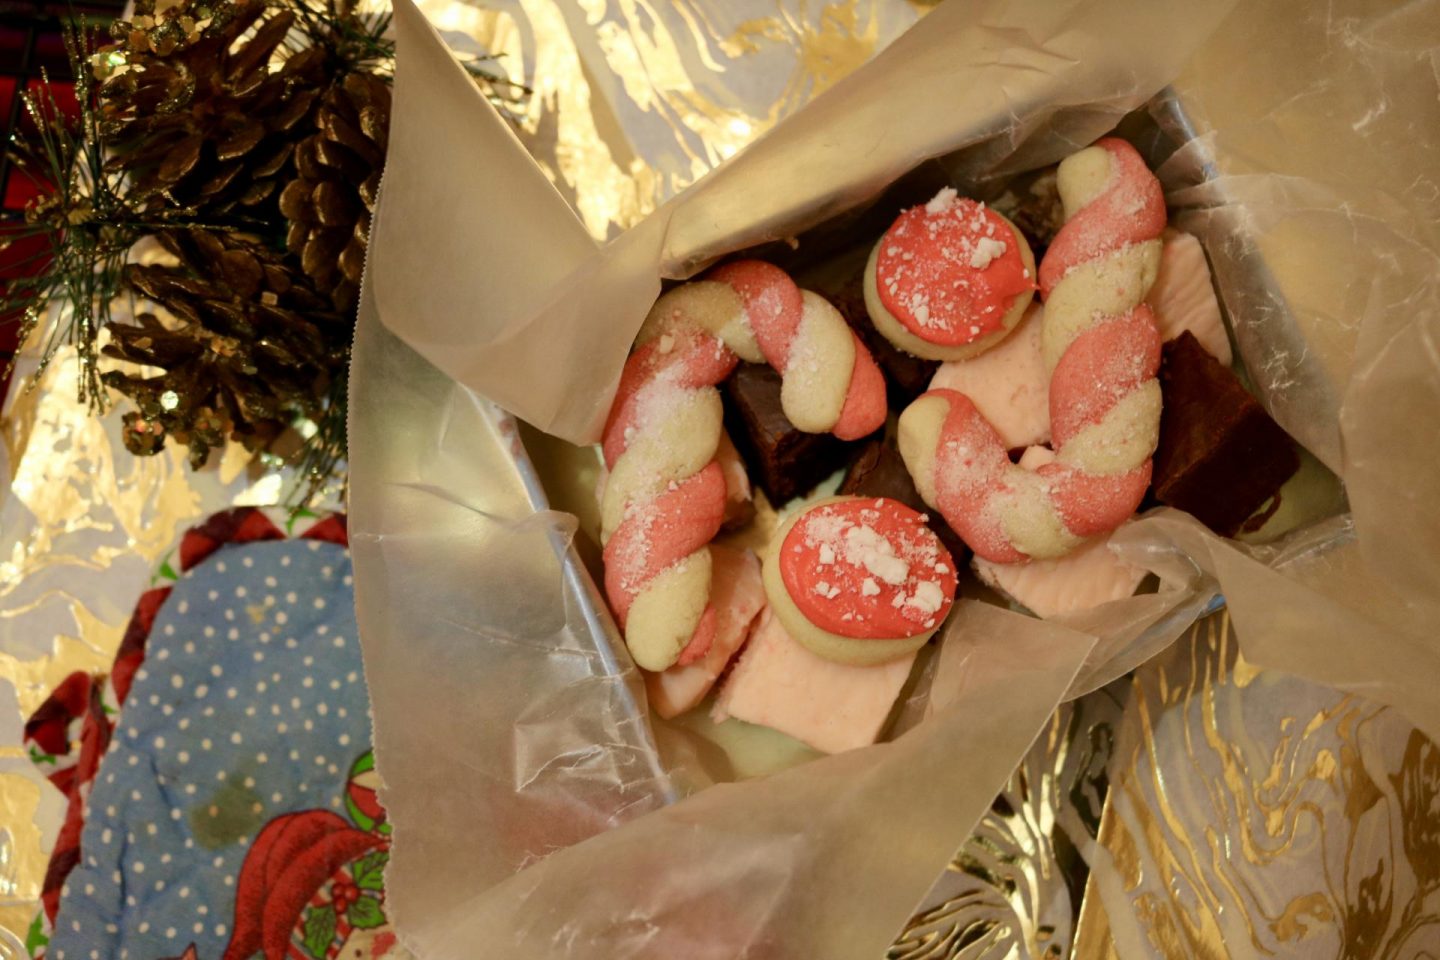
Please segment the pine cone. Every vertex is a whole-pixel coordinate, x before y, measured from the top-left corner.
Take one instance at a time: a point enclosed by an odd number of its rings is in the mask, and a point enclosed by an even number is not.
[[[188,446],[192,466],[203,465],[211,448],[231,437],[253,451],[262,449],[300,416],[317,417],[333,375],[344,367],[349,323],[311,288],[307,278],[251,237],[194,230],[180,235],[162,235],[162,242],[181,262],[176,267],[130,264],[126,282],[174,316],[178,323],[169,327],[153,314],[139,314],[135,324],[113,324],[105,355],[163,369],[159,376],[146,377],[119,371],[106,372],[103,381],[136,401],[140,416],[126,422],[125,443],[136,454],[157,453],[167,436]]]
[[[170,224],[189,223],[196,228],[161,227],[154,235],[180,260],[179,267],[130,266],[125,280],[176,318],[173,324],[143,313],[134,324],[113,326],[106,355],[162,369],[158,377],[111,371],[103,381],[134,399],[140,411],[125,419],[125,443],[135,453],[156,453],[170,437],[189,447],[191,463],[198,465],[228,436],[261,450],[300,415],[333,425],[334,417],[319,420],[333,384],[343,384],[370,216],[384,158],[390,111],[388,82],[367,71],[390,55],[381,35],[385,18],[361,18],[350,0],[326,0],[317,7],[269,0],[179,0],[156,14],[157,0],[136,0],[136,16],[111,28],[116,45],[100,53],[99,70],[117,55],[123,66],[100,85],[100,132],[110,170],[125,177],[139,209]]]
[[[370,74],[351,73],[325,93],[315,114],[315,133],[298,143],[294,156],[297,175],[279,196],[280,210],[289,222],[286,247],[299,258],[303,269],[319,290],[328,293],[336,309],[347,313],[355,304],[364,263],[369,226],[384,162],[390,114],[390,91],[385,82]]]
[[[110,30],[118,45],[104,52],[122,52],[128,68],[104,81],[99,90],[102,140],[108,151],[107,168],[130,176],[132,197],[155,208],[174,205],[192,210],[198,219],[225,219],[240,215],[254,222],[271,222],[278,191],[293,175],[292,155],[296,142],[310,134],[312,113],[328,81],[326,53],[313,47],[286,58],[278,71],[271,72],[272,59],[297,19],[292,10],[268,7],[263,0],[185,0],[155,16],[153,0],[139,0],[133,20],[114,24]]]
[[[208,21],[197,16],[210,10],[205,0],[185,0],[154,16],[155,0],[140,0],[134,19],[111,27],[128,67],[101,85],[102,135],[110,151],[109,168],[131,176],[133,196],[159,206],[180,205],[203,221],[274,225],[285,229],[284,242],[296,261],[336,309],[347,312],[354,307],[363,266],[368,227],[383,164],[390,112],[390,91],[384,80],[346,65],[347,32],[332,26],[325,41],[287,56],[278,72],[268,69],[298,18],[289,7],[268,7],[263,0],[219,0]],[[343,2],[334,13],[338,25],[355,16]]]

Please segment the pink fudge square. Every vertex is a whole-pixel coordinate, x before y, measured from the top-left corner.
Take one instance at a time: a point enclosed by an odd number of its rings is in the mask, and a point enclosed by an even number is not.
[[[836,753],[874,743],[882,731],[894,703],[911,670],[915,654],[875,666],[851,666],[824,660],[791,638],[768,607],[758,619],[747,644],[720,693],[711,716],[718,722],[732,718],[773,728],[825,753]]]

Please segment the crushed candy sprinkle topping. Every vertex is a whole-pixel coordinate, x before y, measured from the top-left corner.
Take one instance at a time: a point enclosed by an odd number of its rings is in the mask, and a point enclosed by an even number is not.
[[[908,331],[929,342],[947,345],[965,344],[1001,329],[1005,315],[1017,297],[1036,288],[1008,223],[982,203],[959,197],[954,189],[946,187],[927,203],[905,211],[886,233],[876,260],[876,287],[883,305]]]
[[[919,513],[892,499],[871,498],[833,501],[814,508],[798,518],[780,546],[780,574],[787,591],[803,615],[822,629],[850,638],[869,639],[914,637],[933,627],[948,611],[956,591],[956,578],[951,557]]]

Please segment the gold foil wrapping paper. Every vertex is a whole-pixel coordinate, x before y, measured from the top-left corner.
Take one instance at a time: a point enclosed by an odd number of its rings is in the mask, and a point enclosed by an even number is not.
[[[908,27],[924,7],[891,0],[781,0],[777,2],[656,2],[652,0],[521,0],[473,5],[453,0],[425,0],[418,6],[454,48],[452,31],[462,34],[464,49],[502,54],[501,65],[512,77],[523,77],[535,91],[514,109],[517,133],[535,160],[579,215],[588,232],[598,240],[609,239],[629,227],[871,57]]]
[[[1232,956],[1396,958],[1434,956],[1440,943],[1440,750],[1393,709],[1288,675],[1256,669],[1241,657],[1228,615],[1221,613],[1198,624],[1185,640],[1135,674],[1109,773],[1109,799],[1101,825],[1074,956],[1224,957]]]
[[[1432,461],[1426,445],[1412,442],[1436,408],[1433,297],[1436,203],[1434,45],[1435,3],[1246,4],[1199,51],[1175,84],[1204,136],[1179,155],[1166,183],[1173,190],[1220,155],[1223,187],[1196,186],[1193,207],[1262,198],[1265,172],[1286,167],[1302,177],[1316,217],[1280,224],[1254,244],[1277,283],[1230,314],[1294,309],[1305,350],[1282,358],[1266,388],[1280,388],[1312,368],[1324,371],[1328,393],[1266,395],[1282,421],[1333,464],[1340,464],[1338,429],[1347,429],[1348,466],[1396,495],[1357,498],[1354,514],[1396,549],[1367,552],[1347,533],[1341,550],[1294,551],[1321,588],[1349,603],[1310,610],[1311,622],[1366,638],[1398,625],[1415,636],[1416,677],[1427,679],[1424,589],[1436,583]],[[425,12],[461,54],[501,50],[503,69],[532,83],[537,93],[518,102],[516,132],[590,238],[611,239],[884,46],[929,3],[568,3],[515,0],[492,8],[426,1]],[[130,607],[158,558],[186,522],[233,502],[271,502],[279,496],[279,477],[242,476],[236,458],[225,461],[218,476],[186,474],[180,457],[135,461],[73,402],[62,363],[35,395],[12,395],[4,429],[11,474],[22,481],[0,504],[0,671],[18,690],[13,702],[0,695],[9,744],[18,744],[18,722],[66,672],[107,666]],[[1060,826],[1072,839],[1084,836],[1057,792],[1073,759],[1077,715],[1127,682],[1121,681],[1067,706],[1049,720],[1007,791],[1024,790],[1030,802],[988,814],[959,855],[891,950],[907,956],[1065,956],[1064,918],[1080,907],[1077,891],[1057,892],[1065,856],[1044,850]],[[1310,886],[1282,901],[1210,898],[1202,911],[1165,893],[1158,869],[1105,901],[1093,889],[1085,899],[1073,956],[1114,955],[1105,912],[1125,918],[1124,955],[1228,955],[1205,912],[1221,902],[1280,956],[1401,955],[1430,932],[1434,908],[1415,896],[1425,860],[1406,868],[1377,855],[1357,879],[1389,863],[1374,889],[1390,911],[1349,909],[1349,885]],[[1390,712],[1310,685],[1310,718],[1323,711],[1323,698],[1352,705],[1355,729],[1382,733],[1388,754],[1358,753],[1371,780],[1353,776],[1355,754],[1326,780],[1328,809],[1358,807],[1369,829],[1384,811],[1393,854],[1434,828],[1421,803],[1428,743]],[[58,805],[16,745],[0,755],[0,926],[19,935],[32,914]],[[1212,752],[1285,738],[1290,757],[1331,735],[1331,726],[1301,723],[1294,687],[1261,685],[1290,724],[1214,725]],[[1226,683],[1185,680],[1171,661],[1190,656],[1188,642],[1141,672],[1140,684],[1172,685],[1150,708],[1163,717],[1182,682],[1193,699],[1256,690],[1255,667],[1221,670]],[[1147,862],[1182,863],[1171,876],[1202,890],[1227,888],[1195,866],[1191,844],[1233,841],[1228,830],[1145,831]],[[1271,875],[1314,873],[1313,849],[1290,841],[1266,863]],[[1272,768],[1249,762],[1230,766],[1219,792],[1258,791]],[[1359,391],[1388,391],[1384,400],[1339,413],[1343,383],[1354,371],[1369,372]],[[1139,776],[1173,788],[1185,763],[1175,751]],[[465,807],[472,836],[484,835],[483,795],[448,799]],[[637,113],[648,116],[654,142],[638,149],[624,129]],[[1378,296],[1393,328],[1331,322],[1373,311]],[[1133,839],[1113,848],[1129,884],[1142,848]],[[1135,732],[1140,750],[1124,755],[1137,769],[1149,756],[1154,723]],[[982,942],[935,935],[947,921],[986,935]],[[1233,222],[1215,216],[1207,242],[1227,247]],[[1023,848],[996,871],[997,839],[1015,839]],[[403,438],[407,401],[399,395],[386,404]],[[1246,643],[1262,652],[1271,623],[1259,618]],[[1273,612],[1299,616],[1315,595],[1308,591]],[[461,157],[466,177],[494,173],[479,157]],[[1365,678],[1361,662],[1340,664],[1332,679]],[[1417,420],[1384,417],[1385,407],[1417,411]],[[980,887],[961,876],[967,864],[981,867]],[[462,317],[481,309],[484,299],[458,303]],[[1206,793],[1208,780],[1193,776],[1183,788]],[[1408,942],[1396,938],[1402,923],[1421,930]],[[1315,271],[1317,255],[1347,269]],[[424,782],[439,792],[451,782],[439,774]],[[1356,618],[1355,593],[1374,594]],[[1254,942],[1240,938],[1233,953],[1252,953]],[[1414,744],[1413,776],[1399,778]],[[436,905],[452,904],[459,891],[441,892]],[[1238,256],[1227,279],[1243,280]],[[872,866],[862,883],[883,883]],[[1044,780],[1047,761],[1063,768]],[[1378,263],[1380,283],[1365,274]]]
[[[1126,680],[1058,707],[1036,741],[886,954],[888,960],[938,960],[1019,957],[1050,960],[1071,956],[1086,874],[1085,851],[1097,835],[1108,788],[1106,771],[1128,693]]]
[[[1424,957],[1440,948],[1440,751],[1395,710],[1296,677],[1257,669],[1241,656],[1229,616],[1222,611],[1201,621],[1165,653],[1101,691],[1061,706],[888,953],[890,960],[1147,957]]]
[[[951,178],[975,186],[1054,159],[1099,134],[1171,79],[1224,9],[1152,5],[945,5],[819,99],[623,232],[601,231],[591,204],[551,160],[545,178],[446,66],[433,37],[401,5],[398,103],[411,102],[387,179],[371,273],[376,319],[446,373],[572,439],[592,437],[629,337],[663,278],[689,275],[721,252],[787,238],[869,198],[915,163],[940,154]],[[414,839],[440,845],[459,828],[430,815],[435,786],[412,790],[410,758],[431,748],[423,722],[376,705],[380,757],[401,757],[388,797],[397,818],[396,903],[402,932],[442,956],[476,939],[546,956],[588,951],[639,957],[684,947],[724,955],[874,955],[871,939],[897,890],[914,890],[920,858],[903,836],[878,861],[859,824],[901,820],[942,843],[956,823],[936,820],[933,794],[866,793],[899,752],[926,751],[986,695],[941,668],[929,677],[927,719],[885,748],[807,765],[761,782],[718,787],[562,850],[489,890],[485,870],[465,874],[463,904],[432,875],[443,860],[405,848],[403,823],[428,816]],[[1410,617],[1428,604],[1413,575],[1395,583],[1401,616],[1377,621],[1383,632],[1369,659],[1346,654],[1355,632],[1380,607],[1344,590],[1321,593],[1322,578],[1342,569],[1376,580],[1346,519],[1304,530],[1276,548],[1242,549],[1216,540],[1171,512],[1132,527],[1125,549],[1162,577],[1162,593],[1123,603],[1054,636],[1050,667],[1084,649],[1068,695],[1095,688],[1167,645],[1217,581],[1230,597],[1245,644],[1264,661],[1374,692],[1426,721],[1423,687],[1435,654],[1412,642]],[[1234,176],[1211,128],[1196,129],[1191,118],[1174,123],[1180,149],[1160,171],[1184,224],[1207,240],[1246,364],[1260,394],[1290,423],[1311,440],[1322,459],[1347,470],[1323,436],[1346,416],[1375,414],[1364,374],[1402,391],[1434,389],[1422,358],[1417,379],[1400,378],[1381,352],[1358,364],[1343,401],[1329,354],[1349,341],[1331,326],[1380,331],[1403,301],[1420,308],[1420,334],[1436,306],[1404,258],[1392,258],[1393,225],[1379,224],[1372,258],[1386,280],[1353,318],[1316,310],[1313,300],[1291,300],[1263,257],[1311,196],[1270,166]],[[548,774],[581,749],[586,781],[603,782],[576,728],[593,722],[523,710],[505,745]],[[990,673],[1016,665],[986,644],[996,631],[1019,638],[1039,625],[971,605],[953,624],[940,661]],[[949,748],[986,775],[959,782],[950,768],[927,768],[928,786],[948,792],[951,816],[969,825],[989,801],[999,744],[970,727]],[[512,805],[483,729],[472,740],[439,748],[476,766],[446,785],[456,794],[486,789],[485,817],[514,823]],[[570,42],[593,73],[627,31],[611,25],[640,7],[586,7],[585,31]],[[610,155],[634,171],[634,156],[607,139],[627,125],[614,91],[634,95],[646,85],[630,72],[618,86],[606,76],[588,87]],[[1370,55],[1353,30],[1333,30],[1333,8],[1289,23],[1340,61]],[[853,801],[829,818],[810,815],[796,833],[795,809],[843,767]],[[379,544],[413,538],[390,494],[376,486],[373,519],[354,515]],[[589,813],[613,824],[652,802],[617,767],[614,797]],[[1312,210],[1332,235],[1370,223],[1342,204]],[[804,922],[844,904],[849,936],[842,942]],[[369,630],[366,654],[388,657],[403,644],[392,625]],[[1374,513],[1395,516],[1392,492],[1352,483]],[[356,462],[383,463],[390,441],[376,435],[356,445]],[[628,757],[648,751],[641,730],[602,742]],[[534,779],[511,777],[512,788],[525,804],[545,803]],[[531,820],[527,841],[547,850],[565,840]],[[650,180],[639,170],[636,189],[662,196],[685,178]],[[1429,526],[1409,530],[1403,550],[1425,558]],[[652,58],[623,61],[670,90]],[[1225,102],[1209,99],[1199,116],[1223,129]],[[838,865],[865,866],[868,902]],[[1007,679],[1017,700],[1044,696],[1013,673]],[[1186,97],[1203,97],[1214,81],[1179,78]],[[371,562],[377,583],[394,580],[394,562]],[[357,366],[356,391],[386,392]],[[1054,924],[1036,924],[1028,944],[1058,934]],[[482,612],[453,609],[452,618],[484,622]],[[739,932],[715,923],[716,909],[743,926]],[[454,449],[444,431],[427,457]],[[477,630],[476,649],[485,652],[497,638]],[[427,444],[433,424],[410,424]],[[583,882],[596,875],[608,878],[603,892]],[[429,632],[414,619],[407,642]],[[543,704],[554,697],[544,683],[534,693]],[[674,101],[645,93],[649,107]]]

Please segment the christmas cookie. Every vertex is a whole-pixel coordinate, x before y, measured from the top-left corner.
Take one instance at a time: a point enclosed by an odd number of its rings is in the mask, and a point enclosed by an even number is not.
[[[678,663],[663,671],[644,673],[650,706],[663,718],[672,718],[693,708],[705,697],[739,648],[744,644],[752,623],[765,605],[766,599],[762,583],[760,563],[752,552],[719,545],[710,545],[712,575],[710,601],[716,612],[714,640],[704,655],[692,662]]]
[[[1107,602],[1131,596],[1145,576],[1145,571],[1123,560],[1109,548],[1109,536],[1093,538],[1064,557],[1019,564],[997,563],[980,558],[974,560],[973,569],[981,581],[1004,594],[1043,619],[1090,609]],[[1020,468],[1033,471],[1055,459],[1054,453],[1044,447],[1030,447],[1019,460]]]
[[[1050,437],[1049,374],[1044,365],[1041,338],[1043,326],[1043,307],[1032,303],[1013,333],[997,346],[976,357],[943,363],[930,381],[930,389],[946,389],[965,394],[994,428],[1005,446],[1012,450],[1049,442]]]
[[[856,665],[884,663],[911,654],[928,640],[948,614],[955,597],[957,576],[952,558],[920,514],[897,501],[881,498],[835,497],[821,501],[787,520],[776,532],[764,562],[764,584],[769,603],[787,632],[816,655],[835,662]]]
[[[948,187],[927,203],[904,211],[874,247],[865,270],[865,302],[875,328],[900,350],[931,360],[953,360],[973,356],[999,343],[1021,319],[1036,289],[1035,263],[1027,241],[1005,217],[975,201],[960,197]]]
[[[1050,429],[1058,459],[1031,473],[1010,462],[1007,445],[969,396],[952,390],[932,390],[918,399],[900,417],[899,446],[919,490],[981,558],[1002,564],[1063,556],[1091,537],[1112,530],[1133,514],[1149,485],[1160,420],[1160,337],[1149,308],[1142,302],[1156,277],[1166,213],[1161,186],[1131,145],[1109,138],[1064,160],[1057,181],[1068,218],[1040,266],[1040,286],[1045,302],[1042,349],[1049,374]]]

